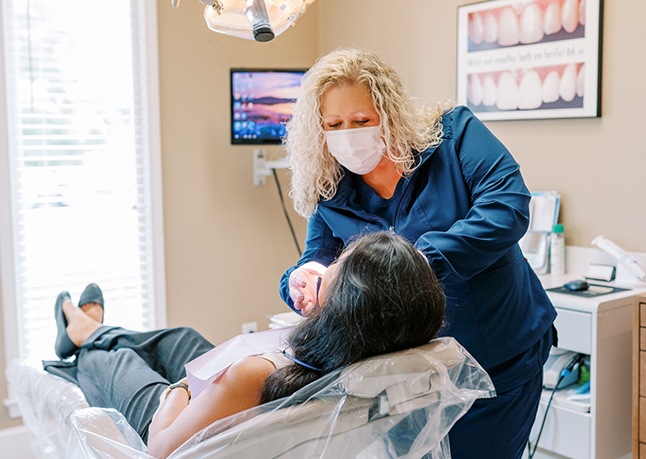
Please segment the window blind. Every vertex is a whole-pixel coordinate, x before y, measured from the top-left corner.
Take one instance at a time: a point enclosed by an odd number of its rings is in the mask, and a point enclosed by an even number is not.
[[[105,322],[139,330],[161,327],[159,309],[165,305],[160,281],[163,259],[160,247],[159,187],[155,188],[155,171],[159,170],[158,140],[153,129],[159,114],[151,112],[151,81],[157,82],[150,69],[152,55],[146,35],[155,1],[131,0],[2,0],[7,137],[3,168],[7,167],[9,182],[4,200],[10,207],[10,221],[1,224],[5,245],[12,244],[0,256],[12,258],[1,265],[12,273],[3,273],[3,308],[13,308],[13,314],[5,315],[5,331],[14,336],[13,356],[52,358],[56,329],[53,315],[55,298],[61,290],[69,290],[75,303],[85,285],[94,281],[102,287],[106,302]]]

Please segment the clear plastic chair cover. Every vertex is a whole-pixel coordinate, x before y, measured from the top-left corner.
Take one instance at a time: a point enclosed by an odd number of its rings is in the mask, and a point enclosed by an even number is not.
[[[490,377],[457,341],[451,338],[439,338],[424,346],[368,359],[323,377],[289,397],[242,412],[216,422],[196,434],[172,454],[171,458],[229,458],[249,457],[268,458],[339,457],[374,458],[415,458],[425,456],[438,459],[451,458],[447,435],[451,427],[470,407],[476,399],[496,396]],[[71,383],[44,372],[29,362],[13,361],[8,368],[7,375],[22,411],[25,423],[35,435],[35,445],[46,457],[87,458],[149,458],[144,444],[119,412],[113,410],[88,407],[79,389]]]

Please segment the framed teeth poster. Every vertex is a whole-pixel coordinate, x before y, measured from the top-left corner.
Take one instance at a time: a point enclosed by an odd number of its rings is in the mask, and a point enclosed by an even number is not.
[[[457,103],[468,106],[481,120],[498,120],[600,117],[602,0],[492,0],[458,7],[457,34]]]

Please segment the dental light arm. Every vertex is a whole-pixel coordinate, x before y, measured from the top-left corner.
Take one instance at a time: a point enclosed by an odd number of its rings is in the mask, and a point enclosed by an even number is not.
[[[212,0],[200,0],[200,2],[207,6],[214,6],[216,2]],[[172,6],[176,9],[179,5],[180,0],[171,0]]]
[[[315,0],[198,0],[205,5],[204,17],[209,29],[216,32],[261,42],[266,42],[281,34],[298,19]],[[180,0],[171,0],[172,6],[177,7]]]
[[[253,166],[253,183],[257,186],[264,186],[266,183],[266,177],[272,175],[274,169],[284,169],[289,168],[289,162],[287,157],[280,158],[276,160],[268,160],[266,152],[264,149],[254,149]]]

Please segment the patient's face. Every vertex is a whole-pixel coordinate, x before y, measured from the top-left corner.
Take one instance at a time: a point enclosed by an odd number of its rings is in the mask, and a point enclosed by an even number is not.
[[[347,252],[343,252],[339,258],[329,266],[323,275],[319,288],[318,293],[318,306],[323,307],[328,296],[328,293],[330,286],[339,273],[340,267],[343,263],[346,257]]]
[[[319,288],[318,293],[318,306],[320,307],[324,305],[326,300],[329,287],[331,282],[335,277],[338,270],[338,264],[339,263],[335,262],[329,266],[323,275]]]

